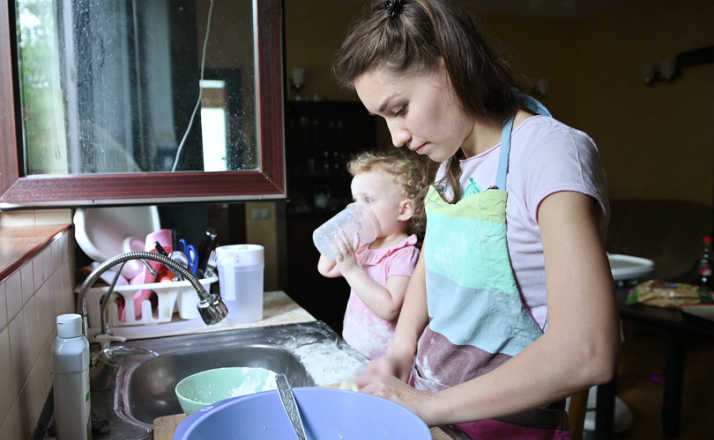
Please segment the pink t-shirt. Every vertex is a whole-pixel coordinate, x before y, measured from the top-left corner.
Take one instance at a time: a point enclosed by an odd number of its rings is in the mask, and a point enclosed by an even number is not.
[[[517,282],[534,318],[542,329],[546,328],[547,318],[543,246],[537,221],[537,210],[540,204],[548,195],[561,191],[575,191],[591,196],[598,202],[601,209],[601,234],[605,235],[609,213],[606,178],[600,162],[599,153],[592,139],[585,133],[546,116],[534,116],[527,119],[513,130],[506,188],[508,195],[506,212],[508,249]],[[495,185],[501,147],[500,143],[485,152],[461,161],[462,174],[460,180],[462,191],[475,184],[481,191]],[[437,171],[436,182],[444,175],[446,162]]]
[[[394,332],[396,321],[387,321],[377,316],[359,297],[352,289],[349,297],[344,318],[343,329],[343,339],[353,347],[370,359],[374,359],[384,354],[390,343]],[[389,278],[395,276],[410,277],[418,260],[419,250],[416,246],[417,236],[411,235],[392,247],[376,249],[362,248],[356,255],[358,264],[366,271],[369,277],[381,286],[385,287]]]

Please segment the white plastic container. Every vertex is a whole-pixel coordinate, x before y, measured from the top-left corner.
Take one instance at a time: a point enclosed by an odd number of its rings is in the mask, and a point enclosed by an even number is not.
[[[57,440],[84,440],[91,439],[89,364],[89,344],[87,340],[82,334],[82,320],[80,314],[63,314],[56,317],[57,330],[57,337],[53,346],[53,356],[55,376],[54,391],[54,405]]]
[[[262,319],[263,312],[264,246],[252,244],[239,244],[216,247],[217,264],[221,296],[229,311],[227,319],[232,322],[239,323],[255,322]]]
[[[334,216],[318,227],[313,233],[313,241],[319,252],[332,260],[336,259],[332,250],[333,239],[339,230],[343,230],[348,240],[352,240],[357,233],[360,246],[371,243],[375,240],[379,232],[379,224],[377,219],[367,204],[356,202],[352,202]]]

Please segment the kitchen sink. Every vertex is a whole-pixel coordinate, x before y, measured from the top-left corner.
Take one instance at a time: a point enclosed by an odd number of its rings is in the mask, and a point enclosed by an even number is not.
[[[258,367],[285,374],[292,386],[311,386],[315,383],[303,366],[295,356],[285,349],[266,346],[251,345],[247,346],[217,347],[205,351],[164,355],[142,362],[129,376],[126,395],[127,415],[150,425],[156,417],[183,412],[174,393],[175,385],[186,376],[205,370],[223,367]]]
[[[145,439],[151,437],[154,418],[182,412],[173,388],[181,379],[197,372],[213,368],[242,366],[263,368],[286,375],[293,387],[331,384],[351,377],[367,361],[362,355],[344,343],[340,337],[323,322],[315,322],[233,330],[218,332],[129,341],[109,359],[100,355],[92,373],[92,407],[96,415],[109,421],[110,434],[102,438]]]

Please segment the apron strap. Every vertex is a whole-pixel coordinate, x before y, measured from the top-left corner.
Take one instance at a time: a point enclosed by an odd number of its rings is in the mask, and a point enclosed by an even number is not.
[[[496,182],[496,187],[502,190],[506,191],[506,181],[508,170],[509,156],[511,144],[511,134],[515,116],[509,119],[504,125],[502,129],[501,140],[501,147]],[[523,93],[514,88],[514,92],[519,99],[521,103],[526,109],[535,114],[552,117],[549,111],[544,105],[534,98]]]

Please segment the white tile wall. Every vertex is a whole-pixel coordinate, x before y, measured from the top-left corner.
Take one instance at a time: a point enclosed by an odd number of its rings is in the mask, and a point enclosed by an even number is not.
[[[22,306],[34,295],[35,289],[35,282],[33,270],[33,261],[39,259],[39,255],[30,260],[23,264],[20,268],[21,290]]]
[[[67,208],[65,209],[52,209],[30,210],[23,210],[5,211],[0,214],[0,226],[18,226],[39,225],[68,224],[72,224],[72,209]]]
[[[55,318],[57,314],[74,312],[74,282],[73,235],[71,231],[64,231],[58,235],[32,258],[0,282],[0,434],[3,440],[24,440],[30,438],[53,383],[51,348],[56,333]],[[3,223],[22,220],[22,214],[12,219],[4,219]],[[66,216],[62,209],[52,215]],[[33,213],[32,220],[41,217]]]
[[[23,347],[29,343],[28,339],[25,333],[25,327],[24,323],[25,315],[24,308],[9,325],[10,347],[10,392],[17,395],[24,383],[25,375],[25,370],[29,371],[28,360],[25,354],[25,350]]]
[[[21,285],[20,272],[16,270],[9,277],[4,280],[6,287],[7,310],[8,316],[8,321],[12,320],[22,307],[22,300]]]
[[[3,423],[3,418],[7,413],[10,408],[13,398],[17,394],[13,386],[11,389],[11,375],[6,373],[10,371],[10,356],[6,355],[10,353],[9,333],[7,328],[3,328],[0,332],[0,353],[4,354],[0,358],[0,371],[4,372],[0,376],[0,388],[3,392],[0,392],[0,423]]]
[[[35,225],[35,210],[17,210],[15,211],[7,211],[3,212],[0,216],[0,226],[20,226]]]
[[[0,281],[0,330],[4,328],[7,322],[8,318],[7,308],[6,289],[6,284],[4,281]]]
[[[31,434],[30,429],[23,423],[19,404],[15,404],[11,408],[6,417],[5,421],[2,426],[3,435],[6,435],[8,440],[25,439],[29,438]]]

